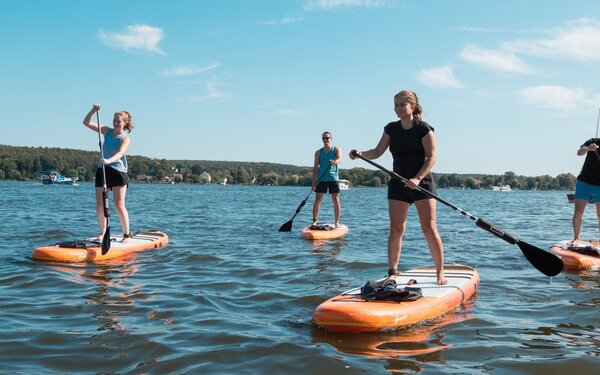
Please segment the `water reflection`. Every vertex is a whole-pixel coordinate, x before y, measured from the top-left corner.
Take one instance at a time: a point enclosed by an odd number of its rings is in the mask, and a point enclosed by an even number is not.
[[[567,277],[573,287],[580,290],[587,290],[600,289],[600,270],[586,270],[564,269],[563,272],[569,275],[579,276],[579,278],[573,277]]]
[[[134,304],[134,296],[141,293],[141,288],[126,285],[125,280],[138,272],[139,266],[134,263],[135,257],[129,257],[122,260],[108,263],[80,264],[48,264],[49,269],[56,271],[65,280],[79,284],[85,284],[89,282],[96,284],[91,293],[81,296],[86,300],[85,304],[95,307],[91,316],[100,322],[99,331],[117,331],[126,329],[120,322],[120,317],[129,315],[129,307]]]
[[[310,253],[318,257],[314,268],[319,272],[324,272],[322,271],[330,272],[330,268],[339,264],[337,257],[341,254],[347,243],[344,239],[336,239],[334,240],[315,240],[307,241],[310,245]]]

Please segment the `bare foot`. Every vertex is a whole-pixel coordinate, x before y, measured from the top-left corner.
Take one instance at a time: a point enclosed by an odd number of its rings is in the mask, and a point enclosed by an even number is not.
[[[581,240],[578,239],[574,239],[566,244],[569,246],[571,246],[575,247],[579,245],[579,241]]]
[[[440,274],[442,275],[438,275],[437,280],[437,284],[440,285],[447,285],[448,282],[444,275],[445,274]]]

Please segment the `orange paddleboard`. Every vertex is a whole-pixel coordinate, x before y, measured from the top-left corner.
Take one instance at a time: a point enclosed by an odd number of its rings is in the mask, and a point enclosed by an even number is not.
[[[360,287],[347,291],[324,302],[315,309],[312,319],[315,324],[326,329],[334,331],[357,332],[380,332],[393,331],[409,325],[439,316],[459,306],[474,294],[479,284],[479,275],[473,268],[463,265],[454,264],[445,266],[445,276],[448,281],[448,285],[437,285],[436,271],[434,267],[419,268],[403,272],[396,278],[397,288],[404,288],[411,279],[417,281],[409,287],[421,289],[423,297],[413,301],[367,301],[360,296]]]
[[[166,234],[155,230],[135,233],[131,238],[124,240],[119,236],[112,236],[110,250],[102,256],[101,243],[93,241],[89,239],[78,241],[65,242],[35,249],[32,255],[33,260],[56,262],[87,262],[102,261],[121,257],[133,253],[151,249],[159,249],[167,246],[169,239]]]
[[[600,249],[600,243],[593,241],[579,241],[578,247],[572,247],[568,245],[568,241],[562,241],[551,247],[550,251],[561,258],[566,269],[576,270],[579,269],[600,269],[600,257],[592,255],[595,253],[594,249]]]
[[[316,240],[335,239],[344,237],[349,231],[349,229],[345,224],[341,224],[335,229],[334,224],[327,223],[323,224],[320,224],[319,227],[331,228],[329,229],[311,229],[312,225],[301,230],[301,237],[308,240]]]

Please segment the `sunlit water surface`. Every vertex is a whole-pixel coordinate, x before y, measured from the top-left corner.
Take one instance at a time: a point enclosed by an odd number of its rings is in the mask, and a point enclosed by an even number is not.
[[[133,230],[158,229],[167,233],[171,240],[167,248],[104,264],[50,264],[31,260],[34,247],[96,235],[97,228],[92,184],[83,183],[79,186],[45,186],[36,183],[2,181],[0,185],[0,373],[115,373],[132,374],[155,373],[269,373],[362,374],[389,373],[592,374],[600,370],[600,272],[585,272],[546,277],[529,264],[517,246],[510,245],[475,226],[471,220],[442,205],[438,205],[438,225],[444,241],[447,262],[460,262],[477,268],[482,280],[477,295],[459,309],[436,319],[390,334],[335,334],[313,326],[310,318],[315,307],[329,297],[386,274],[387,205],[385,189],[355,188],[342,192],[342,222],[350,226],[350,233],[342,240],[315,243],[300,239],[299,231],[310,222],[313,196],[294,221],[291,233],[278,232],[310,191],[308,187],[263,187],[204,185],[130,185],[127,200]],[[572,209],[563,192],[440,190],[439,196],[537,247],[547,249],[556,241],[571,238]],[[400,266],[401,270],[430,265],[431,260],[412,207]],[[584,219],[584,238],[599,238],[594,209],[589,206]],[[321,220],[332,220],[332,202],[325,198]],[[117,215],[112,213],[112,233],[121,233]]]

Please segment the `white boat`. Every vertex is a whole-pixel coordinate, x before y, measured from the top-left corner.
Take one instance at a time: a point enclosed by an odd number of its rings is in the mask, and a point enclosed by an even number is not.
[[[348,180],[340,180],[338,181],[340,189],[341,190],[348,190],[350,185],[350,181]]]
[[[510,185],[505,185],[503,186],[494,186],[489,190],[496,191],[508,192],[512,191]]]
[[[48,185],[56,184],[57,185],[73,185],[78,186],[75,182],[79,179],[66,177],[57,171],[46,171],[42,173],[41,178],[43,184]]]

